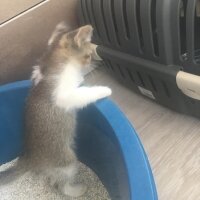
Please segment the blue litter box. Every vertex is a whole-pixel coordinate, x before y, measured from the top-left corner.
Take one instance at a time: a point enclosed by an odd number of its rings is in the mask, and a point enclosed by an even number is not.
[[[135,131],[125,116],[112,101],[106,99],[93,104],[80,112],[78,117],[79,123],[77,134],[77,152],[80,160],[91,168],[98,176],[107,189],[110,195],[112,200],[158,200],[157,196],[156,189],[149,163],[141,143]],[[0,87],[0,164],[2,164],[10,161],[17,157],[21,153],[23,144],[23,114],[26,97],[31,85],[31,81],[21,81]]]

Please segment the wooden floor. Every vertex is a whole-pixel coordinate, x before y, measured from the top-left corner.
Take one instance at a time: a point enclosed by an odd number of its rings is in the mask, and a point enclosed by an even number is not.
[[[149,158],[150,163],[152,167],[157,187],[159,198],[159,200],[200,200],[200,120],[174,112],[155,103],[131,91],[120,84],[102,68],[99,68],[88,75],[86,82],[91,85],[95,84],[108,86],[112,88],[113,92],[112,97],[111,97],[126,115],[132,123],[140,137]]]

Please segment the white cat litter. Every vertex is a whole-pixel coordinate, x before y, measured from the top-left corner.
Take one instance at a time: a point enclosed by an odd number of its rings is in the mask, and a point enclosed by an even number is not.
[[[89,168],[82,164],[80,164],[80,170],[77,176],[77,181],[81,183],[83,183],[87,185],[88,189],[84,196],[78,198],[74,198],[60,195],[56,190],[54,190],[47,185],[44,180],[41,179],[36,176],[34,176],[30,173],[26,173],[21,177],[8,185],[0,187],[0,200],[110,200],[108,193],[96,175]],[[0,171],[4,170],[6,167],[6,165],[2,165],[4,166],[0,166]]]

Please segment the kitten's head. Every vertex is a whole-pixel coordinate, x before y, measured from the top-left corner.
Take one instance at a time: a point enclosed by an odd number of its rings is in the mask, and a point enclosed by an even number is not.
[[[87,25],[79,28],[73,31],[61,31],[61,29],[57,29],[54,33],[53,36],[54,36],[53,41],[50,42],[50,46],[54,46],[56,55],[57,55],[63,59],[65,59],[69,61],[73,61],[73,60],[79,63],[80,65],[81,66],[86,67],[84,66],[89,66],[91,62],[91,58],[93,51],[93,46],[91,42],[92,35],[93,31],[93,29],[91,25]],[[56,31],[57,31],[58,34],[56,34]]]

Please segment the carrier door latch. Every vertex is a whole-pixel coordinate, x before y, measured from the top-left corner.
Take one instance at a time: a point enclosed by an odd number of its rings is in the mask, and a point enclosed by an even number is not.
[[[200,76],[195,75],[181,71],[180,70],[177,74],[176,78],[176,82],[179,89],[186,95],[194,99],[199,100],[200,100]]]

